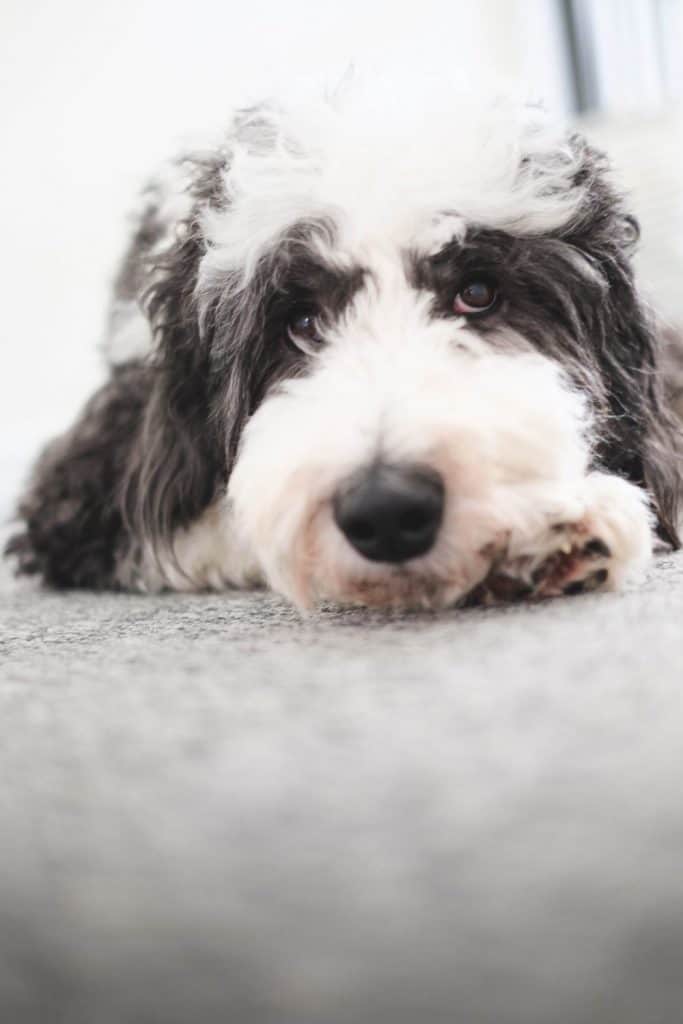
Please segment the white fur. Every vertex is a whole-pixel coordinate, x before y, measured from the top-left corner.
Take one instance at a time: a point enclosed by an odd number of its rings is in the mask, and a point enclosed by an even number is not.
[[[583,478],[559,484],[546,482],[517,490],[512,499],[523,504],[523,512],[516,527],[506,539],[505,563],[510,567],[525,561],[527,573],[542,564],[544,560],[559,551],[566,553],[580,549],[587,541],[600,539],[610,554],[586,559],[577,558],[575,566],[562,580],[563,586],[603,566],[609,571],[605,584],[608,589],[616,590],[641,577],[652,557],[653,539],[651,517],[646,494],[642,489],[620,478],[599,472],[592,472]]]
[[[428,317],[428,298],[407,287],[400,265],[375,263],[373,283],[363,290],[309,376],[287,382],[258,410],[247,427],[229,489],[240,537],[255,551],[269,583],[303,606],[325,597],[379,603],[446,604],[467,592],[486,573],[491,558],[482,554],[500,535],[523,527],[528,508],[523,495],[530,485],[565,487],[584,478],[589,460],[585,401],[563,380],[559,367],[533,352],[492,350],[464,326]],[[334,493],[353,472],[379,458],[391,463],[426,463],[442,473],[448,495],[440,539],[427,555],[399,568],[368,562],[354,551],[334,524],[331,503]]]
[[[253,553],[243,538],[239,537],[234,527],[232,509],[224,497],[217,500],[194,522],[186,529],[178,530],[175,536],[172,551],[145,551],[140,565],[137,560],[125,563],[119,572],[119,582],[126,587],[152,593],[167,588],[177,591],[222,590],[228,587],[253,587],[262,584],[263,579]]]
[[[160,569],[163,580],[177,590],[213,589],[220,590],[227,586],[246,587],[259,585],[262,579],[253,554],[248,545],[239,539],[233,525],[232,511],[227,501],[220,499],[208,508],[202,516],[186,530],[179,531],[174,540],[173,560],[167,555],[162,558]]]
[[[339,230],[339,254],[365,249],[369,242],[395,246],[425,243],[425,225],[434,224],[434,245],[444,241],[443,220],[455,217],[524,234],[539,233],[561,225],[571,218],[582,198],[582,189],[572,185],[579,157],[571,151],[560,129],[538,108],[496,96],[484,100],[475,95],[430,94],[356,90],[352,86],[340,97],[291,109],[277,106],[255,110],[252,129],[248,121],[230,145],[231,156],[224,183],[231,207],[228,213],[207,210],[203,227],[210,248],[201,268],[200,291],[210,287],[230,270],[239,269],[248,281],[261,253],[297,221],[330,218]]]

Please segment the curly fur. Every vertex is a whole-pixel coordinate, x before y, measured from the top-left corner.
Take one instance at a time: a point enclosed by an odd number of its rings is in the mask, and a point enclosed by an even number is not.
[[[18,511],[23,527],[8,543],[20,570],[57,587],[138,587],[222,585],[260,576],[295,598],[312,587],[319,596],[343,597],[341,540],[330,535],[329,492],[355,467],[382,452],[390,458],[415,454],[419,431],[430,433],[429,457],[479,491],[516,465],[520,481],[535,478],[545,465],[550,480],[561,477],[560,455],[580,473],[596,467],[648,490],[663,538],[677,547],[682,484],[679,423],[666,399],[657,326],[637,294],[630,261],[638,230],[610,179],[606,158],[577,136],[558,131],[540,110],[497,100],[483,107],[449,96],[408,106],[352,94],[300,111],[269,104],[239,112],[217,150],[176,160],[147,190],[116,282],[110,315],[110,377],[69,432],[49,446],[39,460]],[[466,322],[452,314],[453,294],[469,270],[495,275],[503,299],[495,314]],[[303,350],[287,337],[288,316],[301,305],[314,305],[326,345],[321,353]],[[480,457],[479,477],[440,452],[466,438]],[[494,437],[497,441],[496,470],[483,471]],[[538,414],[532,389],[541,387],[548,395]],[[434,577],[450,564],[453,542],[439,567],[431,563]],[[545,419],[553,452],[540,451]],[[424,388],[411,405],[410,381]],[[558,404],[565,410],[556,429],[551,424]],[[480,398],[462,393],[465,380]],[[486,393],[497,411],[482,405]]]

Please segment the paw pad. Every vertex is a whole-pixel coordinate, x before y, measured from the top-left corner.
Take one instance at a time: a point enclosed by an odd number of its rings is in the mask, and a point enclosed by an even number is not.
[[[611,557],[611,550],[605,542],[599,538],[594,538],[584,546],[581,553],[584,557],[598,557],[607,558]]]
[[[607,543],[599,537],[594,536],[584,542],[585,532],[574,527],[555,524],[551,529],[552,543],[547,545],[541,554],[531,552],[513,559],[499,558],[493,565],[487,578],[469,596],[468,604],[495,604],[539,599],[562,595],[571,596],[589,593],[598,589],[608,582],[609,576],[608,568],[598,563],[612,558],[612,552]]]

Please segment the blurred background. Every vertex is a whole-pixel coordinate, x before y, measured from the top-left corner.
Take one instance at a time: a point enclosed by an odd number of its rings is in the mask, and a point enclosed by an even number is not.
[[[4,518],[32,455],[45,438],[68,425],[84,399],[103,374],[99,353],[109,283],[125,234],[125,214],[142,179],[175,148],[219,129],[233,106],[268,93],[292,79],[335,83],[350,69],[419,72],[453,65],[474,82],[494,74],[512,79],[563,117],[581,121],[592,140],[609,148],[644,226],[640,270],[642,281],[667,319],[683,316],[683,228],[680,105],[683,98],[683,2],[676,0],[422,0],[420,4],[374,0],[250,0],[245,4],[226,0],[120,0],[114,5],[95,0],[0,0],[0,122],[2,129],[0,220],[2,224],[3,372],[0,378],[0,517]]]

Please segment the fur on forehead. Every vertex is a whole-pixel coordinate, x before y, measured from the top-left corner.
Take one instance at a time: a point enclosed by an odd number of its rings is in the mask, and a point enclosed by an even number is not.
[[[466,222],[509,230],[517,234],[536,234],[561,228],[578,212],[587,185],[578,174],[585,154],[539,107],[498,96],[489,97],[448,91],[421,98],[351,87],[343,95],[289,108],[275,103],[252,108],[235,117],[223,179],[226,207],[205,210],[203,229],[208,248],[200,275],[200,288],[225,272],[237,271],[248,281],[265,250],[276,241],[285,240],[289,225],[308,221],[334,223],[338,258],[347,253],[357,259],[369,245],[400,246],[435,251],[452,238],[464,235]]]

